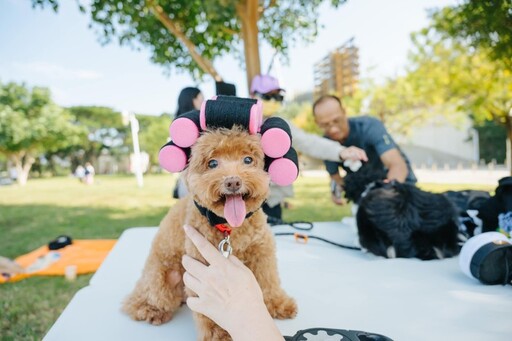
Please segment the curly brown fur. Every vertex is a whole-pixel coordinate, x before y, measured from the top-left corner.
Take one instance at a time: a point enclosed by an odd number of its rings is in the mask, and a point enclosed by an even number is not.
[[[190,191],[189,196],[181,200],[171,208],[160,224],[159,230],[155,238],[142,275],[133,292],[124,300],[123,310],[136,320],[143,320],[157,325],[169,321],[186,297],[195,293],[185,290],[182,278],[184,271],[180,260],[185,253],[206,262],[189,240],[185,238],[182,226],[188,224],[197,228],[215,246],[224,238],[222,234],[210,225],[194,204],[194,200],[223,218],[226,196],[232,193],[228,187],[226,180],[236,177],[242,182],[236,193],[243,196],[247,212],[255,212],[238,227],[232,229],[231,240],[234,254],[252,270],[262,289],[266,306],[273,317],[282,319],[295,317],[297,310],[296,302],[287,295],[281,287],[277,269],[274,240],[261,207],[268,194],[269,188],[268,174],[263,170],[263,154],[258,137],[237,129],[229,130],[221,129],[203,134],[193,147],[189,166],[184,175]],[[194,314],[198,331],[198,340],[230,340],[229,335],[212,321],[201,314]],[[208,167],[208,162],[213,159],[218,160],[218,166],[212,169]],[[245,164],[243,159],[248,156],[254,160],[251,164]]]

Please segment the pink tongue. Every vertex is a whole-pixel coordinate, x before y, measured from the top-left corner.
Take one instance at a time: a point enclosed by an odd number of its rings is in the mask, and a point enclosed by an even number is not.
[[[246,214],[246,210],[245,203],[243,200],[241,195],[226,196],[226,202],[224,208],[224,216],[228,223],[232,227],[239,227],[243,222],[245,218]]]

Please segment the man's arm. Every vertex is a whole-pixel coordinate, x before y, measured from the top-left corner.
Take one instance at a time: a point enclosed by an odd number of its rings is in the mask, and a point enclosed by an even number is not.
[[[346,159],[368,161],[368,159],[365,151],[357,147],[353,146],[347,148],[335,141],[312,134],[308,133],[297,127],[291,122],[287,121],[292,134],[292,140],[293,146],[296,150],[314,158],[325,160],[338,162]]]
[[[399,182],[403,183],[407,177],[408,173],[408,169],[405,161],[398,150],[398,149],[394,148],[387,151],[380,155],[381,160],[386,168],[388,168],[387,179],[392,180],[396,180]]]

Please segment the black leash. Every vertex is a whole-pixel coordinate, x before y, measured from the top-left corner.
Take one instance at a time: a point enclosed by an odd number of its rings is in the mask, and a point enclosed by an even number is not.
[[[287,222],[276,217],[271,216],[267,216],[267,221],[271,226],[278,225],[287,225],[292,227],[298,230],[305,231],[312,230],[313,228],[313,223],[311,222],[303,221],[299,221]]]
[[[324,238],[312,235],[301,234],[296,232],[285,232],[283,233],[276,233],[273,235],[278,236],[295,236],[295,240],[297,241],[299,240],[303,240],[305,244],[306,242],[307,244],[308,239],[315,239],[323,241],[332,245],[347,249],[354,250],[361,250],[361,248],[353,246],[350,246],[333,242]]]
[[[332,245],[347,249],[354,250],[361,250],[361,248],[337,243],[318,236],[304,234],[296,232],[281,232],[273,234],[276,236],[294,236],[296,241],[302,241],[305,243],[307,243],[309,239],[315,239],[323,241]],[[287,225],[292,227],[297,230],[304,231],[309,231],[313,229],[313,223],[305,221],[299,221],[287,222],[275,217],[268,216],[268,221],[271,226],[278,225]]]

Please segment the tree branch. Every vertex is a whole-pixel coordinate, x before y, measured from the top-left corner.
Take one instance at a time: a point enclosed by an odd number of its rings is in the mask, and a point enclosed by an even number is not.
[[[209,74],[217,81],[222,81],[222,77],[218,73],[211,62],[207,59],[206,59],[196,50],[196,46],[189,40],[175,22],[173,22],[170,18],[164,11],[160,5],[156,4],[154,0],[145,0],[148,7],[155,16],[167,29],[173,35],[184,44],[193,59],[205,72]]]

